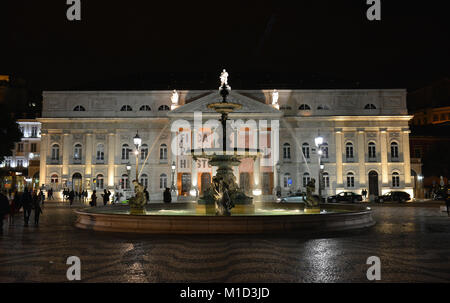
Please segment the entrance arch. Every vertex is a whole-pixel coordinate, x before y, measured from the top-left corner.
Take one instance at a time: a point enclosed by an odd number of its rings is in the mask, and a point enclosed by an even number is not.
[[[72,177],[72,189],[76,192],[81,192],[82,190],[82,175],[79,173],[74,173]]]
[[[376,171],[372,170],[373,171],[370,171],[368,175],[369,177],[369,198],[371,201],[375,198],[373,197],[379,196],[379,189],[378,182],[379,184],[378,178],[378,174]]]
[[[209,173],[202,173],[201,178],[201,193],[203,193],[208,190],[209,187],[211,183],[211,174]]]
[[[182,195],[186,196],[190,194],[189,193],[191,186],[191,174],[189,173],[183,173],[181,176],[181,195]]]

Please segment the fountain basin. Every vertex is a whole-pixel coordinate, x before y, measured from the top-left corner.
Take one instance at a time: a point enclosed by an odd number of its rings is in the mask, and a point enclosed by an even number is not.
[[[303,203],[284,205],[276,203],[257,203],[255,213],[251,215],[243,214],[235,214],[231,216],[219,216],[196,213],[195,203],[177,203],[175,204],[155,204],[147,205],[147,215],[130,215],[127,206],[112,206],[76,210],[77,218],[76,227],[90,230],[116,232],[157,234],[250,234],[295,232],[300,233],[325,232],[364,228],[375,224],[372,218],[371,210],[359,205],[333,205],[325,204],[321,205],[322,210],[321,214],[303,214]]]

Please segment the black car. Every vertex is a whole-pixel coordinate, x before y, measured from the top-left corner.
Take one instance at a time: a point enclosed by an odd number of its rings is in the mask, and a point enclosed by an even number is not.
[[[333,196],[329,196],[327,199],[328,204],[329,203],[345,202],[349,202],[353,203],[356,202],[360,201],[359,202],[363,200],[361,195],[351,192],[342,192],[338,194]]]
[[[380,203],[387,201],[390,201],[405,202],[411,199],[409,194],[405,192],[399,191],[391,191],[377,198],[377,202],[381,202]]]

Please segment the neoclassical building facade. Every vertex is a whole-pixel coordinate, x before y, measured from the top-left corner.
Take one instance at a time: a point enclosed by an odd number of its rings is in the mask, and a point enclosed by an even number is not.
[[[407,114],[405,89],[349,90],[231,90],[228,100],[241,104],[242,108],[231,114],[227,141],[230,147],[257,147],[262,151],[256,159],[245,159],[235,170],[236,179],[241,188],[258,200],[273,200],[277,189],[281,189],[282,195],[299,190],[304,191],[309,178],[319,179],[319,151],[314,139],[319,136],[324,140],[320,147],[323,182],[322,196],[331,195],[343,191],[361,192],[364,187],[372,195],[379,195],[391,190],[403,190],[413,195],[410,161],[408,121],[413,117]],[[148,188],[152,201],[161,200],[164,188],[171,188],[178,201],[195,199],[208,187],[216,170],[203,159],[192,160],[191,148],[217,148],[219,140],[214,134],[218,117],[207,105],[221,100],[217,90],[205,91],[74,91],[44,92],[41,136],[40,184],[49,187],[53,187],[58,191],[65,187],[90,190],[132,191],[131,181],[136,177],[136,149],[132,139],[137,135],[143,140],[137,154],[139,180]]]

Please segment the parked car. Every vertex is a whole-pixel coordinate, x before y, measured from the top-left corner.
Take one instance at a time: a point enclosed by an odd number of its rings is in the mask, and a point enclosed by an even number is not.
[[[411,199],[410,195],[408,193],[400,191],[391,191],[381,196],[377,197],[376,201],[380,203],[387,201],[394,201],[401,202],[405,202]]]
[[[304,203],[306,199],[306,193],[302,192],[298,192],[290,194],[288,196],[282,197],[280,199],[280,203]]]
[[[363,200],[362,195],[351,192],[342,192],[338,194],[333,196],[329,196],[327,199],[328,204],[329,203],[348,202],[352,203],[356,202],[360,201],[359,202]]]

